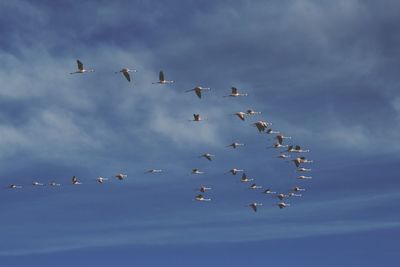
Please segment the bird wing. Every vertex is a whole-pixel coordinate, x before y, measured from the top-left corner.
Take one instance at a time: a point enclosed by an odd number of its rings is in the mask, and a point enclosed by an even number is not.
[[[257,206],[253,204],[250,205],[251,207],[254,211],[255,212],[257,212]]]
[[[263,124],[262,126],[260,123],[256,123],[255,125],[260,132],[264,130]]]
[[[283,137],[281,135],[277,135],[276,137],[278,141],[279,144],[282,144],[283,142]]]
[[[298,167],[300,166],[300,161],[297,159],[295,159],[294,162],[297,168]]]
[[[290,146],[289,145],[287,149],[288,151],[292,150],[293,146],[291,145]]]
[[[210,161],[212,161],[212,160],[211,156],[207,155],[204,156]]]
[[[77,180],[76,176],[73,176],[72,179],[72,183],[76,183],[77,181]]]
[[[298,145],[296,145],[295,148],[296,150],[300,150],[302,148]]]
[[[126,71],[124,71],[123,74],[128,81],[130,82],[131,81],[130,74]]]
[[[84,69],[83,64],[80,60],[77,60],[78,69],[81,70],[83,70]]]
[[[238,92],[237,88],[235,87],[233,87],[231,88],[232,94],[237,94]]]
[[[163,71],[160,71],[159,76],[159,80],[161,81],[165,81],[164,75]]]

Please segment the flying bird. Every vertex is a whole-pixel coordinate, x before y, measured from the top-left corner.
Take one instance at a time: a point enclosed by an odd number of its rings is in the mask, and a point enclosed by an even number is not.
[[[127,178],[127,174],[123,174],[122,173],[115,175],[115,179],[116,178],[119,180],[125,180],[123,179]]]
[[[223,97],[233,97],[246,96],[249,94],[245,93],[239,93],[237,88],[235,87],[231,87],[231,94]]]
[[[248,188],[251,189],[262,189],[262,186],[259,186],[254,183]]]
[[[285,208],[290,206],[291,205],[283,202],[281,202],[277,204],[277,205],[280,209]]]
[[[236,148],[240,146],[244,146],[245,144],[234,142],[232,143],[226,147],[231,147],[235,149]]]
[[[51,186],[61,186],[61,184],[57,183],[54,181],[53,181],[48,184]]]
[[[34,186],[44,186],[44,184],[42,183],[40,183],[36,181],[35,181],[31,184]]]
[[[173,83],[176,81],[170,80],[165,80],[164,72],[162,71],[160,71],[159,74],[159,81],[155,82],[152,83],[155,84],[166,84]]]
[[[290,196],[284,194],[280,193],[281,194],[277,194],[276,197],[277,197],[281,200],[284,200],[282,199],[286,198]]]
[[[73,176],[71,179],[73,185],[79,185],[83,183],[79,182],[76,176]]]
[[[298,168],[297,171],[300,172],[309,172],[312,170],[310,169],[305,168],[301,167],[303,168]]]
[[[203,121],[204,119],[199,115],[201,114],[193,114],[193,120],[190,120],[196,122]]]
[[[262,113],[258,111],[254,111],[253,109],[249,109],[246,111],[247,115],[251,116],[254,115],[260,114]]]
[[[197,201],[211,201],[211,199],[210,198],[206,198],[201,194],[200,194],[196,196],[195,199]]]
[[[8,187],[8,188],[13,189],[18,189],[23,187],[18,185],[12,184],[11,183]]]
[[[243,112],[235,112],[237,113],[232,114],[236,116],[243,121],[245,120],[245,117],[247,114]]]
[[[191,173],[194,174],[204,174],[204,172],[200,171],[200,170],[196,168],[194,169],[193,169]]]
[[[81,61],[78,58],[77,62],[78,70],[74,72],[70,73],[71,74],[81,74],[89,72],[94,72],[94,69],[84,69],[84,67]]]
[[[145,172],[146,173],[160,173],[163,171],[160,169],[150,169]]]
[[[107,180],[108,180],[108,178],[98,177],[96,178],[97,182],[102,184],[103,183]]]
[[[290,152],[295,152],[300,153],[309,152],[309,150],[302,149],[299,145],[293,146],[292,145],[288,147],[287,151]]]
[[[255,126],[257,127],[255,128],[257,128],[259,132],[265,132],[265,130],[269,127],[267,126],[272,125],[272,123],[264,121],[258,121],[252,124]]]
[[[213,157],[215,156],[209,153],[204,153],[204,154],[199,157],[203,157],[210,161],[212,161],[212,157]]]
[[[248,205],[254,210],[252,211],[257,212],[257,208],[258,206],[262,206],[262,203],[257,203],[255,202]]]
[[[131,70],[127,68],[124,68],[119,71],[115,72],[116,74],[121,73],[122,73],[129,82],[131,81],[131,78],[129,72],[136,72],[138,71],[134,69],[132,70]]]
[[[235,175],[239,172],[243,172],[245,170],[239,169],[234,168],[232,169],[225,173],[225,174],[230,173],[233,175]]]
[[[249,182],[255,180],[252,178],[248,178],[246,174],[247,173],[243,173],[241,178],[241,182]]]
[[[278,131],[274,131],[274,130],[270,128],[266,130],[265,133],[268,134],[280,134],[280,132]]]
[[[204,193],[208,190],[211,190],[212,188],[201,185],[199,189],[200,192]]]
[[[302,176],[298,176],[297,179],[304,180],[308,179],[312,179],[312,177],[311,176],[307,176],[301,175]]]
[[[278,134],[276,137],[277,140],[279,144],[282,144],[284,139],[291,139],[291,137],[282,135],[283,134]]]
[[[206,88],[199,86],[195,87],[195,88],[185,91],[188,92],[194,91],[198,98],[201,99],[202,95],[202,91],[209,91],[210,89],[211,88]]]
[[[277,193],[270,190],[272,189],[267,188],[269,189],[265,189],[262,193],[267,194],[275,194]]]

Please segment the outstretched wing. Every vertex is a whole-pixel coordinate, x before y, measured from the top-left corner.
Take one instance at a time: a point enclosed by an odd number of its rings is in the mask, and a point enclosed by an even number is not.
[[[201,89],[199,88],[195,88],[195,92],[199,99],[200,97],[200,100],[202,95],[201,94]]]
[[[250,207],[254,210],[252,211],[257,212],[257,206],[253,204],[250,205]]]
[[[283,141],[283,137],[281,135],[277,135],[276,137],[278,141],[278,143],[282,145]]]
[[[165,81],[164,75],[163,71],[160,71],[159,76],[159,80],[161,81]]]
[[[236,87],[232,87],[231,90],[232,90],[232,94],[237,94],[238,93],[238,89]]]
[[[128,72],[124,71],[123,74],[128,81],[130,82],[131,80],[130,76]]]
[[[79,60],[77,60],[78,69],[81,70],[85,69],[83,67],[83,66],[82,62]]]

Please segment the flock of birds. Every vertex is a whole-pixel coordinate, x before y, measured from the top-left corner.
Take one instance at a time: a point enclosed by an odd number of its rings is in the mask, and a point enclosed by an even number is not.
[[[251,124],[256,127],[259,133],[263,133],[273,135],[276,142],[269,148],[274,149],[285,148],[285,151],[278,151],[279,154],[277,158],[283,160],[291,160],[294,164],[298,173],[297,179],[302,180],[307,180],[312,179],[312,176],[304,175],[312,170],[303,166],[314,161],[299,155],[310,151],[305,149],[298,145],[292,145],[284,144],[287,139],[292,137],[283,135],[280,131],[274,130],[270,127],[273,123],[261,120]],[[263,186],[256,184],[254,178],[249,178],[243,169],[233,168],[228,171],[224,174],[230,174],[235,176],[239,173],[243,173],[239,182],[246,183],[252,183],[248,188],[255,191],[260,190],[264,194],[270,195],[280,200],[276,205],[281,209],[291,206],[286,200],[292,197],[302,197],[301,192],[307,190],[295,184],[285,192],[278,192],[274,191],[270,188],[263,188]],[[200,202],[209,201],[213,200],[205,196],[206,192],[213,189],[210,186],[202,185],[198,188],[199,193],[193,199]],[[248,117],[261,114],[261,112],[249,109],[245,112],[237,112],[233,114],[243,121]],[[194,92],[199,99],[202,99],[203,92],[212,90],[209,88],[198,86],[185,92]],[[83,63],[77,59],[78,70],[69,74],[82,74],[94,72],[94,69],[85,69]],[[115,74],[122,73],[128,82],[132,81],[130,73],[134,73],[138,71],[134,69],[123,68]],[[223,97],[244,97],[248,95],[247,93],[241,93],[236,87],[232,87],[230,94]],[[170,84],[175,82],[172,80],[166,80],[163,71],[159,71],[159,80],[152,84]],[[62,186],[54,180],[47,184],[36,181],[34,181],[31,186]],[[253,202],[247,205],[256,213],[259,207],[264,203],[257,202]],[[213,161],[214,155],[208,152],[199,156],[209,161]],[[246,145],[242,143],[234,142],[226,146],[235,149]],[[199,114],[193,114],[193,122],[200,122],[205,119]],[[163,169],[149,169],[144,172],[152,174],[164,172]],[[114,176],[119,180],[123,180],[127,178],[127,174],[119,173]],[[71,179],[72,185],[78,185],[82,184],[75,175]],[[200,175],[205,173],[197,168],[194,168],[191,173],[195,175]],[[101,177],[97,177],[96,181],[101,184],[107,181],[109,178]],[[14,189],[22,188],[22,185],[11,184],[7,188]],[[294,154],[298,155],[291,159]]]

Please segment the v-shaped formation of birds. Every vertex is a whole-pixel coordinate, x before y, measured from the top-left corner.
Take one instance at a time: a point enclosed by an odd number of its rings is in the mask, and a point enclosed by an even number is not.
[[[298,145],[290,145],[284,144],[286,139],[291,139],[291,137],[283,135],[282,133],[271,128],[272,123],[266,121],[260,120],[252,124],[257,128],[259,133],[275,135],[276,142],[270,148],[275,149],[284,148],[284,151],[279,151],[278,159],[285,160],[290,160],[292,155],[298,155],[291,160],[294,162],[296,169],[299,174],[296,179],[303,180],[307,180],[312,179],[312,176],[304,175],[312,170],[303,166],[314,161],[299,155],[310,151]],[[250,178],[246,175],[245,170],[234,168],[226,172],[225,174],[237,175],[238,173],[242,173],[240,181],[245,184],[248,183],[252,184],[247,188],[278,198],[279,202],[275,204],[281,209],[291,206],[285,199],[302,196],[301,192],[305,191],[306,189],[296,185],[284,192],[278,192],[274,191],[270,188],[263,188],[263,186],[255,184],[255,178]],[[212,199],[205,196],[206,192],[213,189],[210,187],[202,184],[198,189],[199,193],[195,196],[194,200],[201,202],[212,201]],[[248,117],[262,114],[260,112],[250,109],[245,112],[237,112],[233,114],[243,121]],[[85,69],[83,63],[77,59],[78,70],[69,74],[82,74],[94,72],[94,69]],[[199,99],[202,99],[202,95],[204,91],[209,91],[212,89],[204,87],[198,86],[185,92],[194,92]],[[123,68],[119,71],[115,72],[117,74],[121,72],[128,82],[132,81],[130,73],[138,72],[134,69]],[[175,80],[166,80],[163,71],[159,71],[159,80],[152,84],[172,84]],[[236,87],[232,87],[230,94],[223,97],[244,97],[248,95],[247,93],[241,93]],[[31,186],[62,186],[54,180],[47,184],[36,181],[34,181]],[[263,203],[253,202],[248,205],[255,213]],[[235,149],[246,145],[242,143],[234,142],[226,146]],[[214,155],[210,153],[205,153],[200,156],[209,161],[213,161]],[[193,122],[200,122],[205,119],[199,114],[193,114]],[[120,173],[115,175],[115,179],[122,180],[126,179],[128,174]],[[78,185],[82,184],[75,175],[71,179],[72,185]],[[158,169],[149,169],[144,173],[160,173],[164,170]],[[106,182],[109,178],[97,177],[96,181],[101,184]],[[205,173],[196,168],[190,172],[195,175],[200,175]],[[18,189],[23,187],[21,185],[11,184],[7,187],[10,189]]]

